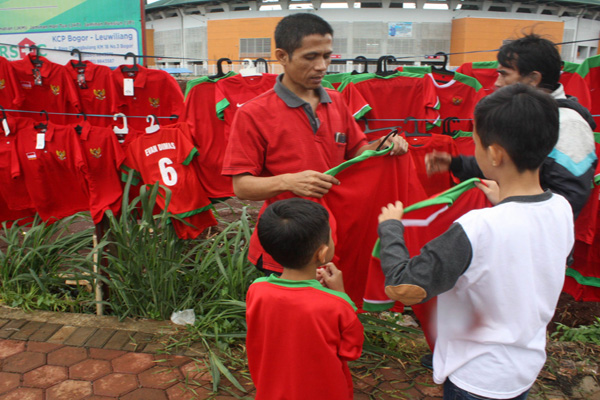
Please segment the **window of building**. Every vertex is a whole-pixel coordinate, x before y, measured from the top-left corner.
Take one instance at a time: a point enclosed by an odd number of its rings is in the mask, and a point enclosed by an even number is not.
[[[240,41],[239,49],[239,54],[240,58],[271,58],[271,38],[241,38]]]

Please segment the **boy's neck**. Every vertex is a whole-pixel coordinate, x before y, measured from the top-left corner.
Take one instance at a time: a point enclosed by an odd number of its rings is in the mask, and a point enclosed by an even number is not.
[[[291,269],[284,267],[283,269],[283,273],[281,274],[281,278],[284,279],[296,281],[316,279],[316,266],[309,265],[301,269]]]
[[[506,174],[499,178],[497,182],[498,182],[500,193],[499,200],[501,201],[509,197],[538,195],[544,192],[539,182],[539,169],[534,171],[527,171],[520,173],[516,169]]]

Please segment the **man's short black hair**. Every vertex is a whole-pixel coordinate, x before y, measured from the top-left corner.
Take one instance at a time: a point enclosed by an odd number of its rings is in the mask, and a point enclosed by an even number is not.
[[[520,76],[526,76],[534,71],[538,71],[542,77],[541,81],[538,87],[554,91],[558,86],[562,65],[561,57],[555,44],[549,40],[532,33],[518,39],[511,41],[500,48],[497,58],[499,64],[507,68],[516,69]]]
[[[294,51],[302,46],[302,40],[307,36],[315,34],[324,36],[327,34],[333,35],[333,30],[329,23],[320,17],[316,15],[308,13],[299,13],[284,17],[278,24],[275,30],[275,41],[276,47],[285,50],[291,58]]]
[[[329,243],[329,236],[330,232],[328,211],[320,204],[301,198],[293,198],[278,201],[268,206],[260,218],[257,227],[258,237],[263,248],[273,259],[286,268],[299,269],[309,264],[314,254],[321,245]]]
[[[482,145],[486,148],[493,144],[497,144],[506,150],[519,172],[527,170],[534,170],[540,167],[543,162],[555,146],[558,140],[559,122],[558,104],[550,95],[527,85],[521,83],[503,87],[481,100],[477,105],[474,112],[475,128]]]

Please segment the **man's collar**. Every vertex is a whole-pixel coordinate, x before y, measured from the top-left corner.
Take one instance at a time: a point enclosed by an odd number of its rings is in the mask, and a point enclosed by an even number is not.
[[[280,74],[277,78],[274,88],[275,93],[290,107],[295,108],[299,107],[308,103],[299,97],[289,89],[281,83],[284,74]],[[331,99],[329,95],[325,89],[321,86],[316,90],[319,95],[320,99],[320,103],[331,103]]]

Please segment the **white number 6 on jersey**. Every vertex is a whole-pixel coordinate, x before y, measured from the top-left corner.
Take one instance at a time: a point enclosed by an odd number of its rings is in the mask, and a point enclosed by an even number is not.
[[[158,163],[163,182],[168,186],[174,186],[177,182],[177,173],[175,169],[169,165],[174,164],[170,159],[165,157],[165,158],[160,159]]]

